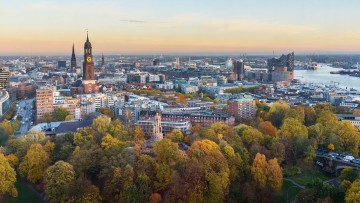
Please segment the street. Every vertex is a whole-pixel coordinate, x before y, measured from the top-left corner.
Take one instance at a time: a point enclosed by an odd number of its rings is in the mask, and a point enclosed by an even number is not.
[[[34,109],[33,110],[34,104],[33,106],[34,99],[28,99],[24,100],[18,101],[16,113],[17,116],[21,116],[22,118],[22,120],[20,122],[20,127],[19,132],[15,135],[19,136],[27,133],[27,132],[33,121],[33,117]]]

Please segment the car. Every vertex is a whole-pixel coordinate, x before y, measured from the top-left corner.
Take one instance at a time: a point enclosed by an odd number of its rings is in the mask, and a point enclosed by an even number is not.
[[[354,157],[350,155],[346,155],[343,159],[350,160],[348,161],[353,160],[356,159]]]

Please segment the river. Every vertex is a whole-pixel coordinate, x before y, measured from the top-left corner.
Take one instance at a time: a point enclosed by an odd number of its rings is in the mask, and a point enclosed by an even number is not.
[[[349,88],[353,88],[357,90],[360,90],[360,77],[355,77],[346,75],[334,74],[330,74],[330,71],[335,71],[344,70],[340,68],[334,68],[330,66],[327,64],[318,64],[318,69],[316,70],[295,70],[294,73],[294,78],[299,80],[304,83],[316,83],[329,84],[333,84],[333,82],[335,82],[339,83],[339,87],[351,89]]]

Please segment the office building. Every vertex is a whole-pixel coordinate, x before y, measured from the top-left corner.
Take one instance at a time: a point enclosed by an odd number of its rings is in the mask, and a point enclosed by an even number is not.
[[[239,81],[244,79],[244,72],[245,72],[244,68],[244,64],[243,60],[238,60],[240,61],[234,60],[233,62],[233,66],[234,70],[233,70],[235,77],[235,79]]]
[[[254,119],[256,115],[256,107],[255,100],[252,98],[243,98],[239,99],[236,99],[229,101],[229,110],[230,114],[234,116],[238,119]]]
[[[41,88],[36,90],[36,117],[38,122],[43,120],[44,116],[47,114],[51,114],[54,112],[54,108],[53,103],[54,105],[54,99],[53,92],[55,91],[54,87],[43,87]]]
[[[8,68],[3,67],[1,68],[0,69],[0,90],[3,90],[7,89],[7,88],[9,84],[9,77],[10,73],[8,69]]]

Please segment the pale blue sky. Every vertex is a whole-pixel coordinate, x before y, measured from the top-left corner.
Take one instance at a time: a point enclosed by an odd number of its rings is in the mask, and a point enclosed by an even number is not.
[[[300,1],[282,0],[243,1],[227,0],[220,1],[190,0],[90,0],[84,1],[56,0],[33,0],[29,1],[19,0],[0,0],[0,54],[67,54],[74,41],[77,52],[82,52],[82,48],[85,37],[85,29],[88,28],[95,53],[103,53],[126,54],[139,53],[144,54],[175,53],[262,53],[294,51],[300,52],[360,52],[360,17],[359,13],[360,1],[352,0],[304,0]]]

